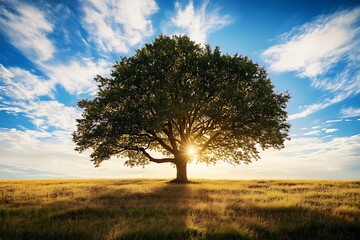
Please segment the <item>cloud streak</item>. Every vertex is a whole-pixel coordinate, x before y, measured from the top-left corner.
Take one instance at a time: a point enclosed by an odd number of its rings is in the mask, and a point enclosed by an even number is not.
[[[158,9],[156,2],[152,0],[124,0],[114,1],[108,0],[102,1],[92,0],[84,2],[83,9],[85,16],[83,22],[90,36],[90,40],[96,44],[102,50],[108,52],[127,52],[131,46],[134,46],[140,43],[147,37],[151,36],[154,32],[151,19],[150,18]]]
[[[116,177],[120,176],[125,177],[160,177],[172,178],[176,170],[168,165],[151,164],[143,169],[130,169],[124,166],[122,159],[114,159],[105,163],[99,168],[94,168],[90,162],[87,154],[79,154],[72,150],[74,146],[68,133],[59,131],[51,133],[31,130],[0,129],[0,159],[2,159],[3,171],[10,178],[19,178],[19,172],[23,172],[22,178],[71,178]],[[189,177],[194,178],[237,178],[240,174],[243,179],[293,178],[298,179],[308,178],[327,179],[358,179],[360,148],[360,134],[349,137],[336,138],[329,141],[314,137],[302,138],[296,138],[286,143],[286,147],[282,151],[270,150],[261,153],[261,159],[249,165],[240,165],[235,168],[225,163],[220,163],[215,166],[203,164],[197,165],[189,164]],[[40,176],[36,171],[41,172]]]
[[[340,129],[332,128],[330,129],[324,129],[325,133],[332,133],[337,131]]]
[[[51,127],[62,130],[71,131],[75,129],[75,119],[80,117],[80,113],[77,109],[73,107],[69,107],[59,102],[54,100],[50,101],[44,101],[33,100],[29,101],[14,101],[10,103],[0,105],[0,110],[4,110],[11,114],[24,114],[38,129],[46,131]]]
[[[358,48],[360,41],[360,8],[356,8],[351,10],[340,11],[333,14],[319,17],[313,21],[293,29],[280,37],[280,43],[264,51],[262,55],[272,71],[281,72],[293,71],[297,72],[300,77],[308,77],[312,82],[312,87],[318,89],[328,91],[328,97],[324,98],[320,102],[304,106],[299,113],[291,114],[288,120],[293,120],[305,117],[320,110],[340,102],[349,97],[360,93],[360,60],[358,56],[360,52]],[[335,68],[337,73],[335,76],[333,73]]]
[[[89,58],[83,58],[81,59],[73,59],[67,63],[62,63],[47,65],[42,65],[42,67],[52,81],[60,85],[66,89],[69,93],[74,94],[81,94],[85,93],[89,94],[93,94],[97,88],[97,84],[94,80],[95,75],[109,75],[112,63],[106,60],[102,59],[95,61]]]
[[[95,168],[91,163],[87,153],[80,154],[73,150],[75,146],[68,131],[56,131],[51,133],[39,130],[28,130],[4,129],[0,128],[0,140],[1,178],[5,177],[11,179],[17,178],[26,179],[53,178],[92,178],[96,177],[103,178],[115,178],[120,176],[127,178],[135,177],[138,178],[146,176],[156,178],[160,176],[170,178],[176,173],[170,170],[177,171],[169,165],[164,165],[152,164],[143,169],[130,168],[123,166],[123,161],[116,159],[104,162],[100,168]],[[163,170],[167,167],[167,171]]]
[[[209,35],[214,32],[230,24],[232,20],[229,15],[220,15],[220,8],[209,8],[209,1],[205,0],[199,8],[195,8],[194,4],[192,0],[190,0],[187,5],[183,6],[178,2],[176,2],[175,7],[175,15],[170,18],[170,24],[167,24],[165,31],[174,34],[184,34],[188,35],[191,39],[199,43],[205,44]]]
[[[360,108],[355,108],[349,107],[351,108],[345,108],[341,110],[342,117],[345,118],[357,117],[360,116]]]
[[[288,120],[293,120],[306,117],[320,110],[342,101],[348,97],[349,95],[350,97],[350,93],[344,93],[332,98],[328,98],[319,103],[312,104],[303,106],[301,112],[289,115]]]
[[[16,67],[10,67],[9,69],[5,68],[0,62],[0,81],[4,84],[3,88],[0,88],[0,93],[12,99],[19,100],[24,100],[33,99],[40,96],[48,96],[52,98],[54,97],[53,93],[53,89],[55,85],[55,81],[46,80],[23,69]]]
[[[54,56],[56,49],[48,35],[54,30],[55,26],[47,19],[51,17],[52,11],[43,11],[39,8],[26,3],[15,1],[6,1],[3,8],[0,11],[0,30],[9,38],[9,42],[21,51],[29,60],[33,62],[42,73],[41,75],[29,71],[18,67],[6,67],[0,63],[0,93],[2,100],[0,106],[0,111],[4,111],[8,114],[24,117],[33,124],[35,128],[41,131],[50,133],[57,130],[72,131],[75,126],[75,119],[80,117],[80,113],[76,108],[66,105],[55,100],[56,88],[59,84],[67,91],[72,94],[93,94],[96,88],[96,84],[92,79],[98,74],[105,74],[110,72],[110,62],[101,59],[96,61],[89,58],[77,57],[73,57],[64,62],[59,63]],[[41,100],[41,97],[48,97],[53,100],[49,101]]]
[[[45,14],[37,8],[34,7],[25,3],[20,3],[14,0],[11,5],[8,1],[6,7],[1,7],[0,14],[0,30],[6,34],[12,44],[19,49],[30,59],[35,59],[41,62],[51,59],[55,51],[55,48],[51,41],[48,39],[47,35],[53,31],[54,27],[52,23],[48,21]]]
[[[330,67],[338,62],[344,55],[349,53],[353,49],[357,47],[357,37],[360,31],[360,27],[356,25],[360,17],[360,7],[349,11],[343,11],[327,16],[323,16],[319,17],[314,21],[293,29],[288,33],[282,35],[280,40],[282,43],[271,47],[262,53],[266,62],[270,64],[270,70],[281,72],[288,71],[294,71],[298,72],[300,76],[307,77],[316,77],[326,72]]]
[[[357,179],[360,166],[359,162],[360,146],[360,134],[348,137],[334,138],[329,141],[318,137],[295,138],[285,143],[285,148],[280,151],[270,150],[260,153],[262,159],[246,167],[243,174],[249,178],[254,178],[260,174],[264,179],[273,178],[280,178],[282,177],[287,179],[291,178],[298,179],[329,179],[333,178],[340,179]]]

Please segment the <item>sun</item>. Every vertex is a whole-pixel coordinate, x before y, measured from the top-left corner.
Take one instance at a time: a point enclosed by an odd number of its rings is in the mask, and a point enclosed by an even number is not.
[[[187,154],[188,155],[192,157],[195,157],[197,155],[197,151],[195,147],[191,145],[187,147],[187,152],[186,150]]]

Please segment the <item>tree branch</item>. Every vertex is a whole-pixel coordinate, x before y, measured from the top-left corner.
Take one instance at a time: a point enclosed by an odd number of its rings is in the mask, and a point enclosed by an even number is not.
[[[169,140],[172,147],[174,151],[178,151],[178,147],[176,143],[177,139],[174,137],[172,124],[170,120],[166,125],[168,126],[168,130],[164,128],[163,131],[168,137]]]
[[[213,118],[209,118],[209,119],[196,125],[193,130],[193,133],[199,132],[194,136],[193,141],[196,141],[196,139],[200,138],[210,130],[215,130],[216,128],[214,127]],[[206,123],[206,126],[203,125]]]
[[[175,159],[173,158],[162,158],[160,159],[152,157],[147,151],[146,153],[146,149],[142,148],[137,149],[142,152],[151,162],[160,163],[167,163],[165,162],[175,163]]]
[[[221,133],[222,132],[218,132],[216,133],[211,137],[210,138],[208,141],[203,144],[201,149],[200,152],[201,153],[206,150],[213,140],[214,141]]]
[[[152,135],[150,136],[152,136],[154,140],[158,141],[161,146],[168,151],[173,154],[174,154],[174,149],[173,149],[169,146],[159,137],[157,135],[155,132],[147,130],[148,133]]]

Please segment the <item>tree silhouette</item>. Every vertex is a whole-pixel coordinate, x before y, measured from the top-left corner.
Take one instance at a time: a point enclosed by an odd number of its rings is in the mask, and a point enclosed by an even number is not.
[[[217,46],[213,51],[208,45],[204,47],[195,43],[185,36],[176,36],[170,37],[161,35],[150,44],[147,44],[130,57],[123,57],[120,62],[116,62],[110,78],[98,76],[94,79],[98,82],[98,92],[92,100],[87,99],[79,101],[78,106],[83,109],[82,118],[77,120],[77,129],[73,134],[73,139],[77,145],[76,150],[82,152],[88,149],[92,149],[91,159],[96,167],[104,160],[108,160],[111,156],[126,157],[125,166],[147,165],[151,162],[160,163],[170,162],[176,165],[177,171],[176,182],[188,182],[186,169],[187,163],[195,157],[197,161],[211,163],[221,160],[233,164],[248,163],[259,158],[258,148],[266,149],[272,147],[278,149],[283,148],[285,139],[288,139],[289,125],[286,121],[287,116],[286,105],[290,97],[287,93],[276,93],[265,69],[258,66],[245,56],[222,54]]]

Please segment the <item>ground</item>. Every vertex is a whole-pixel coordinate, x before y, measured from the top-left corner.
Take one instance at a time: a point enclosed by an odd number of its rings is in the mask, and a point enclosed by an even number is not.
[[[117,180],[52,180],[30,181],[0,181],[0,239],[174,239],[360,239],[360,181],[290,181],[284,180],[248,181],[197,180],[190,184],[171,184],[166,180],[137,179]]]

